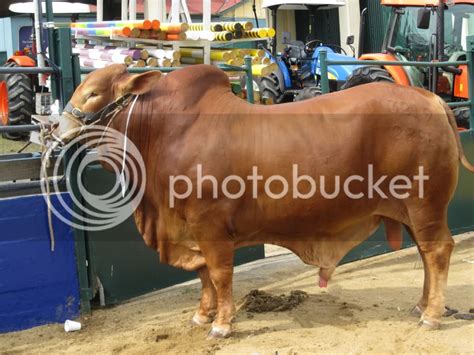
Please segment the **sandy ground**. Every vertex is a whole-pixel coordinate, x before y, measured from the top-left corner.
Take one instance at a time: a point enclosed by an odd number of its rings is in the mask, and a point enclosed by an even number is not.
[[[303,264],[293,255],[278,256],[237,268],[234,285],[237,306],[242,305],[242,297],[252,289],[258,288],[276,295],[294,290],[305,290],[310,298],[290,311],[250,314],[242,309],[238,310],[232,338],[222,340],[206,340],[208,327],[193,327],[188,323],[199,301],[199,284],[191,282],[141,297],[116,307],[94,311],[91,316],[82,317],[83,329],[75,333],[64,333],[62,325],[54,324],[15,333],[0,335],[0,353],[10,354],[23,353],[128,353],[253,354],[358,353],[474,353],[474,321],[458,320],[452,317],[445,318],[440,331],[426,331],[417,327],[417,320],[409,312],[421,294],[423,270],[414,268],[417,257],[416,249],[405,250],[344,265],[339,267],[328,289],[317,288],[317,270]],[[474,233],[456,238],[457,243],[452,260],[447,295],[447,304],[463,313],[474,306]]]

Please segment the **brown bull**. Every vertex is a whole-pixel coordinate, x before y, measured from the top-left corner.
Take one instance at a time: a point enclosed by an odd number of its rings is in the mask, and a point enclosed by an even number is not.
[[[97,112],[107,104],[126,94],[139,94],[127,134],[138,148],[146,164],[147,180],[144,197],[135,212],[136,224],[147,245],[159,251],[162,262],[188,270],[197,270],[202,283],[201,304],[193,318],[195,324],[212,323],[210,337],[227,337],[231,332],[231,322],[235,312],[232,295],[233,257],[235,248],[265,243],[287,247],[306,263],[320,267],[320,285],[324,286],[337,264],[347,252],[370,236],[384,220],[390,245],[400,247],[402,224],[407,227],[420,252],[425,270],[424,293],[414,309],[420,312],[423,327],[437,327],[444,308],[444,294],[453,242],[447,223],[447,207],[457,185],[459,160],[469,170],[474,171],[464,156],[451,110],[437,96],[424,90],[380,83],[367,85],[297,103],[269,106],[250,105],[232,94],[227,76],[221,71],[210,66],[198,65],[174,72],[159,80],[159,72],[129,75],[124,66],[113,65],[92,73],[78,88],[69,103],[81,112]],[[295,165],[299,176],[325,177],[325,183],[318,183],[321,192],[308,196],[313,187],[307,178],[294,185]],[[70,129],[82,124],[79,116],[65,115],[56,133],[64,135]],[[114,118],[111,127],[125,132],[127,109]],[[327,194],[337,189],[337,177],[348,193],[322,197],[323,187]],[[250,179],[256,166],[258,171],[257,181]],[[283,195],[285,184],[282,179],[289,181],[287,194]],[[393,194],[393,186],[398,186],[397,194]],[[225,180],[228,194],[223,194]],[[387,178],[377,183],[381,175]],[[199,178],[199,169],[205,178]]]

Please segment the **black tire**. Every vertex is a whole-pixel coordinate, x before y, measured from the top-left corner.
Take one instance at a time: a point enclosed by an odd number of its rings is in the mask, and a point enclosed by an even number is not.
[[[322,94],[321,90],[319,88],[315,87],[307,87],[305,88],[304,88],[295,95],[294,100],[295,102],[300,101],[302,101],[308,99],[313,98]]]
[[[349,76],[346,82],[341,87],[342,90],[361,85],[376,82],[387,82],[394,83],[393,79],[388,72],[388,71],[380,67],[372,66],[364,66],[353,71]]]
[[[5,74],[0,80],[6,82],[8,97],[8,106],[9,112],[7,125],[9,126],[29,124],[31,123],[31,116],[34,112],[34,93],[32,79],[27,74],[14,73],[10,74]],[[3,136],[8,139],[17,140],[24,139],[29,137],[29,133],[4,133]],[[15,62],[9,62],[4,65],[6,67],[19,67]]]
[[[280,88],[280,85],[278,77],[275,73],[272,73],[267,76],[263,76],[260,80],[259,88],[260,92],[261,99],[271,99],[275,104],[281,102],[283,98],[283,93]]]
[[[460,128],[470,129],[470,109],[467,107],[460,107],[454,109],[453,112],[454,115],[456,120],[457,126]]]

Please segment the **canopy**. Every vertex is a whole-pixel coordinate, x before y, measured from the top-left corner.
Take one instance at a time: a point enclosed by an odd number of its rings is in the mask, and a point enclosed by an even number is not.
[[[263,0],[262,5],[263,8],[267,8],[275,6],[279,6],[280,9],[303,9],[308,7],[306,6],[332,6],[330,7],[339,6],[343,6],[346,4],[346,0]]]
[[[23,2],[26,0],[0,0],[0,17],[7,17],[14,16],[18,14],[10,10],[10,5]],[[96,1],[94,0],[78,0],[80,3],[85,4],[95,5]],[[68,3],[68,1],[60,0],[54,0],[53,5],[54,8],[54,3],[59,2]],[[30,11],[32,12],[33,11],[33,7],[31,1],[28,6],[30,6]],[[69,13],[73,13],[76,11],[69,11]],[[72,3],[75,0],[71,0]],[[43,7],[44,9],[44,4]]]
[[[53,7],[53,14],[68,14],[91,13],[95,13],[96,9],[96,6],[82,3],[72,2],[56,2],[56,1],[52,3]],[[34,13],[34,7],[32,2],[21,2],[10,5],[9,10],[16,13]],[[45,4],[43,1],[42,5],[42,9],[43,15],[46,11]]]

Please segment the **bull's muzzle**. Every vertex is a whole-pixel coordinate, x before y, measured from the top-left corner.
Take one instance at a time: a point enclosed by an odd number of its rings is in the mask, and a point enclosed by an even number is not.
[[[52,128],[51,137],[55,140],[63,144],[67,143],[73,139],[80,134],[83,123],[79,120],[77,118],[71,117],[67,114],[63,113],[60,117],[59,122],[55,124]]]

